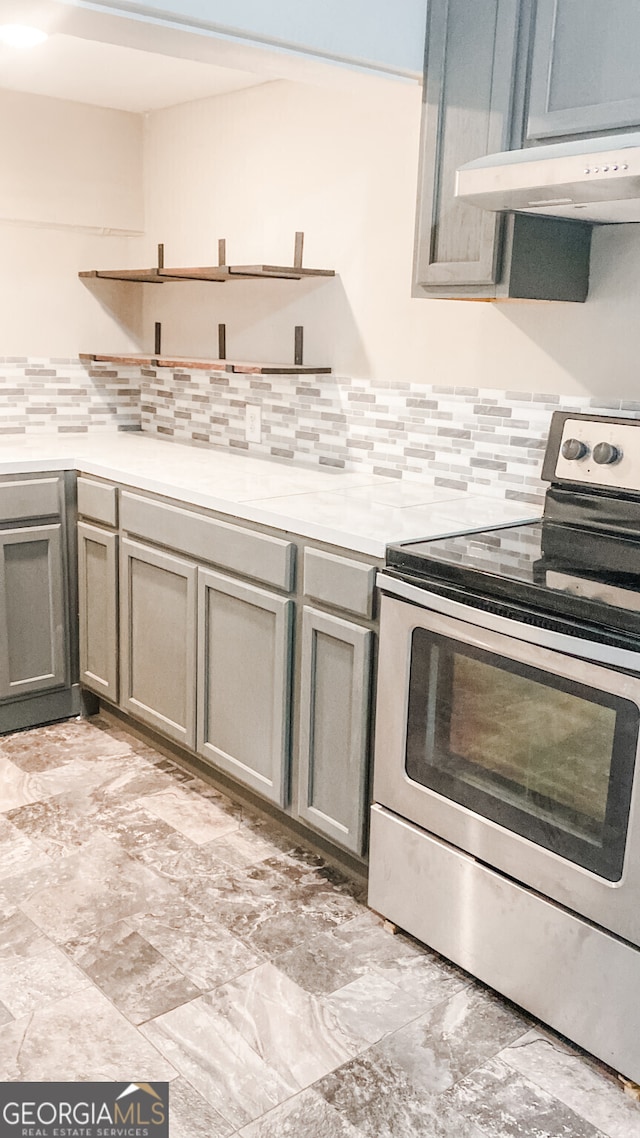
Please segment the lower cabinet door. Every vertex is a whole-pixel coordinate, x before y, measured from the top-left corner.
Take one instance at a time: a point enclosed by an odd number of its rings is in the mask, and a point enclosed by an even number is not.
[[[121,540],[120,573],[121,607],[121,705],[124,710],[190,749],[195,749],[196,590],[197,566],[187,561],[125,538]]]
[[[78,538],[79,637],[81,684],[117,704],[118,698],[118,597],[117,534],[80,522],[77,528]]]
[[[0,531],[0,699],[11,699],[65,685],[67,676],[65,581],[61,523]]]
[[[254,586],[235,581],[217,573],[199,569],[198,684],[198,752],[202,757],[278,805],[287,805],[290,740],[291,658],[293,602]]]
[[[352,623],[307,607],[303,613],[303,639],[302,643],[298,813],[300,817],[337,843],[358,854],[363,852],[367,804],[371,693],[371,650],[373,633]]]

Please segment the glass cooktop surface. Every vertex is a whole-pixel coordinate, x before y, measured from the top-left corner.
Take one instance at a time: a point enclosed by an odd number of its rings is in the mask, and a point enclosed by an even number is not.
[[[414,584],[455,595],[467,603],[481,603],[482,598],[499,598],[507,602],[640,633],[640,539],[585,531],[577,528],[543,521],[453,537],[392,545],[387,550],[387,571]]]

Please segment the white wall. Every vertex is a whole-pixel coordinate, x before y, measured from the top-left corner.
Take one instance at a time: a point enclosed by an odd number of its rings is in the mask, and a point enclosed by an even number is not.
[[[77,277],[78,270],[129,264],[143,224],[142,159],[142,121],[140,116],[0,89],[0,151],[3,160],[0,181],[0,355],[75,356],[79,350],[119,350],[136,345],[140,331],[141,291],[128,286],[116,289],[108,283],[87,287]]]
[[[640,327],[640,226],[600,227],[594,238],[591,297],[585,305],[526,303],[494,304],[412,299],[410,292],[421,89],[413,85],[371,80],[350,95],[283,81],[154,113],[147,120],[147,259],[153,257],[155,241],[165,240],[168,260],[183,264],[215,262],[218,237],[226,237],[229,262],[289,261],[296,228],[306,232],[305,264],[337,269],[336,281],[276,282],[165,286],[145,292],[146,336],[150,342],[153,320],[162,320],[165,349],[195,356],[215,352],[217,322],[226,322],[229,354],[243,359],[292,360],[294,324],[305,325],[306,362],[331,365],[338,374],[365,378],[531,391],[634,397],[639,389]]]

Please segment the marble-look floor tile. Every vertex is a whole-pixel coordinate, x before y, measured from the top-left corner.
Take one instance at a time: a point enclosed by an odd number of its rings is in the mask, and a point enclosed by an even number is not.
[[[533,1135],[537,1138],[605,1138],[601,1130],[500,1060],[493,1060],[468,1076],[439,1098],[444,1105],[453,1106],[475,1123],[486,1138],[519,1138],[523,1135]]]
[[[272,844],[261,837],[259,833],[253,832],[246,827],[242,826],[223,837],[207,844],[206,848],[211,850],[217,858],[234,868],[244,868],[250,866],[274,856],[274,849]]]
[[[442,1097],[414,1087],[402,1069],[395,1066],[383,1055],[366,1052],[316,1083],[314,1089],[351,1125],[366,1138],[483,1138],[487,1138],[471,1119],[450,1104],[443,1104]]]
[[[489,1057],[494,1055],[508,1042],[522,1036],[529,1024],[508,1005],[482,991],[462,990],[407,1025],[388,1035],[378,1044],[319,1084],[317,1089],[355,1124],[372,1136],[420,1133],[440,1133],[456,1135],[466,1114],[455,1101],[448,1104],[448,1113],[437,1107],[442,1092]],[[480,1127],[470,1114],[468,1122],[471,1134]],[[434,1116],[439,1118],[437,1131]]]
[[[195,903],[213,881],[218,877],[228,873],[228,866],[218,858],[211,844],[199,846],[175,831],[171,836],[145,850],[138,849],[136,856],[160,876],[180,890],[182,895],[189,898]]]
[[[19,909],[13,908],[4,916],[0,916],[0,969],[5,961],[12,958],[26,958],[37,955],[46,950],[52,943],[37,925],[32,921]]]
[[[185,1079],[179,1076],[169,1084],[169,1117],[171,1138],[227,1138],[233,1131],[232,1127]]]
[[[131,1081],[132,1077],[142,1081],[167,1081],[176,1076],[177,1071],[113,1006],[110,1001],[94,988],[89,987],[5,1025],[0,1033],[0,1070],[7,1081]]]
[[[81,847],[95,836],[95,823],[87,816],[74,809],[65,797],[53,796],[43,801],[37,802],[9,811],[6,816],[16,829],[33,843],[38,850],[48,858],[68,855],[78,851]]]
[[[445,959],[403,934],[393,935],[386,930],[378,917],[372,925],[369,913],[338,928],[335,933],[337,939],[341,941],[361,968],[370,968],[411,994],[422,999],[426,1008],[433,1006],[468,985],[470,977]]]
[[[38,776],[48,795],[69,795],[76,808],[88,813],[114,803],[120,806],[127,801],[135,800],[142,795],[161,791],[171,784],[171,779],[135,754],[129,753],[99,757],[73,756],[67,763],[43,772]]]
[[[320,995],[335,992],[370,970],[367,963],[361,963],[356,950],[335,935],[335,929],[329,932],[323,932],[314,937],[275,957],[274,962],[281,971],[310,992]]]
[[[13,876],[21,872],[30,865],[45,864],[50,860],[44,851],[40,849],[18,828],[14,826],[8,816],[0,814],[0,879]]]
[[[581,1054],[549,1033],[532,1031],[509,1004],[493,997],[460,970],[404,935],[391,936],[363,905],[363,891],[269,819],[237,803],[127,731],[118,721],[103,715],[0,738],[0,848],[0,1078],[18,1079],[172,1079],[174,1138],[228,1138],[243,1126],[242,1138],[604,1138],[640,1138],[640,1109]]]
[[[76,719],[17,733],[0,739],[0,754],[5,755],[25,771],[33,772],[49,770],[53,767],[67,763],[72,755],[85,758],[128,753],[129,746],[126,740],[118,740],[98,729],[86,720]]]
[[[405,991],[373,971],[322,998],[323,1005],[331,1011],[345,1030],[363,1037],[370,1044],[377,1042],[386,1035],[406,1025],[421,1015],[424,1010],[424,1003],[419,997]]]
[[[167,883],[137,861],[128,856],[117,844],[102,836],[98,836],[78,853],[53,862],[57,875],[44,876],[44,871],[20,901],[21,908],[47,935],[57,942],[66,942],[77,937],[90,934],[107,925],[147,908],[150,903],[175,900],[176,891]],[[15,896],[19,896],[22,877],[9,879]]]
[[[0,962],[0,1000],[9,1010],[15,1020],[31,1013],[44,1006],[81,991],[89,986],[90,980],[65,955],[60,949],[48,943],[39,953],[21,956],[4,956]]]
[[[268,956],[274,956],[322,932],[332,929],[358,912],[359,907],[342,882],[335,884],[314,867],[310,867],[281,855],[219,877],[199,890],[197,902],[200,907],[209,911],[234,934],[252,948]]]
[[[41,784],[39,775],[26,772],[5,756],[0,755],[0,814],[16,808],[41,799],[46,795]]]
[[[151,813],[136,801],[127,801],[122,804],[115,802],[105,802],[99,813],[97,824],[106,835],[116,841],[132,856],[140,857],[148,863],[152,864],[154,851],[170,848],[172,853],[196,850],[195,844],[177,833],[174,828],[162,819]]]
[[[212,800],[205,799],[174,784],[166,789],[140,799],[140,805],[151,813],[169,823],[172,827],[198,845],[202,845],[237,829],[240,823]]]
[[[137,932],[130,929],[121,921],[100,931],[69,942],[64,947],[66,953],[132,1023],[139,1024],[156,1017],[200,995],[202,991],[189,980]]]
[[[499,1054],[498,1058],[597,1127],[609,1138],[640,1138],[640,1105],[622,1092],[620,1085],[582,1054],[550,1034],[533,1028],[526,1036]]]
[[[324,933],[275,958],[277,966],[299,984],[314,992],[328,994],[342,988],[361,977],[373,974],[401,989],[410,1000],[421,999],[423,1012],[463,988],[470,982],[467,976],[431,952],[402,935],[394,936],[385,931],[379,918],[362,910],[360,915],[339,925],[329,933]]]
[[[344,1118],[319,1095],[311,1089],[303,1091],[266,1114],[260,1119],[239,1131],[238,1138],[361,1138],[361,1132],[355,1130],[348,1121]]]
[[[207,990],[232,980],[262,963],[263,958],[248,948],[213,919],[207,917],[183,900],[172,907],[166,906],[158,917],[151,911],[137,914],[126,921],[129,926],[135,929],[169,961],[202,990]]]
[[[383,1039],[374,1051],[405,1072],[412,1085],[430,1093],[438,1093],[446,1089],[511,1043],[520,1038],[529,1030],[530,1020],[499,998],[482,989],[466,988],[433,1007],[426,1013]]]
[[[268,1066],[226,1019],[213,1008],[206,997],[202,997],[145,1024],[139,1029],[145,1036],[187,1080],[210,1105],[235,1129],[245,1125],[292,1095],[297,1088],[286,1081]]]
[[[215,990],[204,997],[205,1002],[234,1027],[255,1052],[290,1085],[302,1089],[343,1063],[367,1045],[363,1037],[342,1027],[332,1012],[318,999],[301,988],[268,962],[236,980]]]

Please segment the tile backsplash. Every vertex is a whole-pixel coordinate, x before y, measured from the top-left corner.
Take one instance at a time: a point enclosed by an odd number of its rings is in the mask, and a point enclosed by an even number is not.
[[[538,477],[552,410],[587,411],[640,416],[640,402],[462,387],[356,380],[335,376],[256,376],[219,371],[137,368],[82,364],[78,360],[0,359],[0,435],[40,431],[83,432],[95,429],[142,430],[156,435],[226,447],[258,456],[289,458],[305,463],[423,480],[436,485],[539,504],[544,488]],[[248,443],[245,437],[246,404],[255,404],[261,408],[262,442]]]
[[[91,368],[77,359],[0,357],[0,435],[12,435],[39,432],[82,433],[92,430],[140,430],[140,396],[139,369]]]

